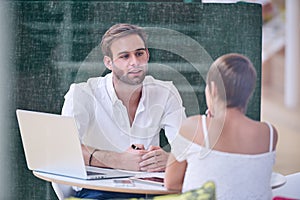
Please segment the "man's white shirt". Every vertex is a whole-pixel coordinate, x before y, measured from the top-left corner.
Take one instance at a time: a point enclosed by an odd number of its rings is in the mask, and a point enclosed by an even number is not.
[[[69,90],[65,96],[65,100],[62,111],[62,115],[75,117],[80,139],[82,143],[99,149],[120,152],[124,151],[132,144],[144,144],[146,149],[151,145],[159,146],[159,133],[161,128],[165,129],[166,135],[170,143],[174,139],[179,130],[182,120],[186,118],[184,109],[181,98],[178,91],[172,82],[156,80],[151,76],[146,76],[143,82],[142,95],[132,125],[130,125],[127,109],[118,98],[115,92],[112,81],[112,74],[110,73],[104,77],[90,78],[87,82],[71,85]]]

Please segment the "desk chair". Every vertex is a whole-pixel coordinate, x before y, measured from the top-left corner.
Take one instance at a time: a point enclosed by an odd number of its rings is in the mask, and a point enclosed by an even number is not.
[[[296,199],[300,199],[300,188],[299,190],[300,184],[300,172],[296,173],[290,174],[286,176],[287,182],[282,186],[273,190],[273,198],[278,197]]]
[[[75,193],[75,192],[72,188],[72,187],[68,185],[60,184],[52,182],[52,185],[53,189],[55,192],[59,200],[62,200],[69,197],[73,196]]]

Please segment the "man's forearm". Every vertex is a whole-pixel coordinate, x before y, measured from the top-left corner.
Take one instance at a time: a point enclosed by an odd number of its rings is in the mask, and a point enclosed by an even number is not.
[[[120,153],[109,151],[97,149],[93,148],[88,146],[82,145],[82,148],[84,157],[85,165],[88,165],[98,167],[104,167],[115,168],[119,168],[117,165],[119,156],[120,158]]]
[[[123,168],[125,168],[120,165],[120,161],[121,153],[109,151],[103,150],[97,150],[99,151],[95,152],[91,158],[91,166],[101,167],[105,167],[121,169]]]
[[[88,165],[99,167],[106,167],[120,169],[136,171],[140,171],[140,162],[142,162],[142,156],[148,152],[149,151],[143,150],[135,150],[129,147],[129,149],[121,153],[120,152],[116,152],[104,150],[97,149],[90,147],[83,145],[82,146],[85,164]]]

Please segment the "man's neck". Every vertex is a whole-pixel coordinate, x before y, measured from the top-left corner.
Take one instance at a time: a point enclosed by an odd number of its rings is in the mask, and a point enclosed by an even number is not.
[[[114,81],[114,86],[117,97],[121,100],[124,106],[126,107],[128,114],[130,122],[130,125],[132,125],[136,112],[142,93],[142,84],[138,85],[132,85],[116,83]]]
[[[142,90],[142,84],[136,85],[130,85],[122,83],[115,81],[113,81],[113,83],[116,94],[121,101],[122,101],[124,105],[135,103],[139,104],[138,103],[140,99]]]
[[[116,93],[118,97],[123,103],[127,108],[127,104],[130,108],[130,106],[138,105],[139,102],[141,97],[142,91],[142,86],[138,87],[128,87],[116,90]]]

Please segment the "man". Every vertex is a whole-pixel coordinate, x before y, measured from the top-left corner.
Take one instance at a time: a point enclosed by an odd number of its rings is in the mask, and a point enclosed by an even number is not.
[[[109,29],[104,35],[101,43],[102,51],[104,56],[103,60],[105,65],[111,72],[104,77],[90,78],[86,83],[72,84],[69,91],[65,96],[65,100],[61,115],[71,116],[75,117],[79,131],[85,162],[86,165],[115,168],[128,170],[155,171],[165,171],[168,153],[159,147],[159,138],[160,128],[164,129],[169,142],[173,140],[185,115],[180,96],[176,88],[171,82],[159,81],[150,76],[146,76],[149,58],[150,57],[146,42],[146,35],[143,29],[137,26],[128,24],[116,24]]]

